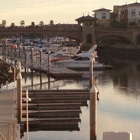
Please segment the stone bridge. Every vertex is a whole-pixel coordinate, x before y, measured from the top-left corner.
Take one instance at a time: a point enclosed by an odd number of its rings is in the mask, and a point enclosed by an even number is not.
[[[126,38],[131,43],[140,44],[140,27],[127,28],[126,30],[117,29],[105,28],[95,28],[97,29],[90,27],[89,26],[88,30],[83,29],[83,28],[84,27],[76,25],[78,26],[65,26],[59,27],[53,26],[34,28],[21,27],[15,28],[0,28],[0,35],[3,36],[11,35],[16,34],[43,34],[44,36],[49,35],[53,35],[66,36],[75,39],[80,42],[82,42],[86,40],[87,36],[84,35],[93,34],[87,31],[90,31],[90,28],[94,29],[95,33],[96,39],[97,40],[103,37],[108,36],[120,36]]]
[[[99,29],[97,28],[95,32],[96,36],[96,39],[98,39],[105,36],[118,36],[126,38],[130,43],[134,43],[135,44],[139,43],[140,45],[140,27],[132,27],[134,28],[121,29],[123,30],[119,29],[111,29],[113,28]]]

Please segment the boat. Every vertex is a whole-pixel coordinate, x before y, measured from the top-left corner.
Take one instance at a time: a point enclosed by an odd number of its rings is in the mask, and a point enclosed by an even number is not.
[[[94,50],[97,48],[97,45],[93,45],[91,49],[89,51],[80,53],[75,55],[72,57],[68,59],[62,60],[57,61],[52,64],[54,64],[61,67],[66,67],[70,69],[77,70],[89,70],[90,68],[90,63],[91,59],[94,59],[93,64],[93,68],[96,70],[103,70],[104,66],[103,64],[96,61],[95,62],[95,58],[98,57],[97,54],[98,53]]]

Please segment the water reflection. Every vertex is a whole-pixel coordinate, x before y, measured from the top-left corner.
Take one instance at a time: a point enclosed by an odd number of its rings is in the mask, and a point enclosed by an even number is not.
[[[132,136],[134,140],[139,140],[140,116],[140,110],[139,112],[140,104],[140,86],[139,88],[140,82],[140,71],[139,66],[140,66],[139,62],[130,61],[128,62],[115,61],[111,64],[113,64],[115,68],[111,71],[105,71],[98,75],[99,82],[98,85],[99,93],[98,112],[98,116],[97,114],[98,120],[98,129],[97,140],[102,140],[103,132],[110,131],[121,131],[132,132]],[[80,116],[81,122],[78,123],[78,128],[79,126],[80,131],[44,131],[30,132],[30,140],[46,140],[44,139],[51,140],[74,140],[78,139],[85,140],[90,140],[89,117],[89,106],[81,106],[81,112]],[[89,80],[87,77],[86,79],[66,80],[60,80],[50,79],[51,83],[50,88],[58,89],[86,89],[89,85]],[[23,84],[26,85],[30,85],[31,83],[30,78],[32,77],[27,76],[26,83],[24,81],[26,79],[23,79]],[[35,75],[34,78],[34,84],[39,83],[39,76]],[[46,76],[43,75],[42,82],[49,82],[48,81]],[[46,83],[46,88],[48,84]],[[26,138],[26,132],[25,135]]]

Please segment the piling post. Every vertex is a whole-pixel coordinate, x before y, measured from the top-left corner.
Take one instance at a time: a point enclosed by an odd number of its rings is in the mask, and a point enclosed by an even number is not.
[[[48,89],[50,89],[50,76],[48,76]]]
[[[9,55],[9,45],[8,47],[8,57]]]
[[[3,82],[1,85],[1,94],[3,91]]]
[[[31,87],[33,91],[33,70],[31,68]]]
[[[48,52],[48,76],[50,74],[51,66],[51,54],[49,50]]]
[[[16,48],[12,48],[14,49],[14,53],[15,55],[13,56],[17,57],[17,53],[16,55],[17,51],[16,53]]]
[[[40,50],[40,67],[42,67],[42,50]]]
[[[92,87],[93,83],[93,68],[94,58],[91,58],[90,61],[90,89]]]
[[[31,63],[33,63],[33,48],[31,48]]]
[[[8,57],[9,55],[9,45],[8,47]],[[9,62],[9,56],[8,58],[8,64]]]
[[[17,124],[17,140],[21,140],[20,137],[20,124]]]
[[[40,89],[42,89],[42,72],[40,72]]]
[[[7,80],[6,82],[6,90],[8,90],[8,86],[9,82]]]
[[[97,92],[98,92],[95,86],[93,85],[91,89],[90,90],[90,140],[96,140],[97,134]]]
[[[18,55],[19,59],[21,55],[20,56],[21,52],[21,48],[19,47],[18,46],[19,52],[19,57]]]
[[[28,102],[29,98],[28,93],[28,89],[26,89],[26,133],[27,131],[26,136],[26,140],[29,140],[29,127],[28,114]]]
[[[17,67],[18,74],[17,75],[17,116],[18,124],[20,124],[22,119],[22,81],[21,68],[19,64]]]
[[[27,59],[26,52],[27,50],[25,46],[24,48],[24,56],[25,62],[24,60],[25,66],[25,74],[26,72],[26,57]]]

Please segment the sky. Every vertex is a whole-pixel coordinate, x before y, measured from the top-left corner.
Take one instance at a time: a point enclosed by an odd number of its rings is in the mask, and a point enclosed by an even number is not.
[[[6,20],[6,26],[10,26],[12,24],[10,23],[15,23],[16,27],[20,25],[20,21],[23,20],[25,21],[25,25],[31,25],[31,22],[35,22],[35,25],[38,25],[41,20],[45,23],[43,24],[49,24],[51,19],[52,20],[53,20],[55,25],[56,24],[60,23],[62,24],[66,24],[71,23],[69,24],[74,24],[78,23],[74,20],[76,19],[84,15],[84,16],[88,15],[93,16],[93,12],[92,11],[97,9],[104,8],[108,9],[113,10],[113,5],[120,5],[133,3],[137,1],[135,0],[118,0],[115,2],[112,0],[0,0],[0,23],[2,23],[2,20]]]

